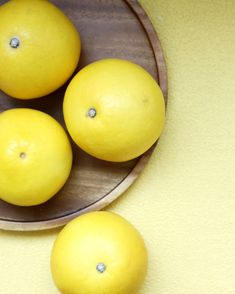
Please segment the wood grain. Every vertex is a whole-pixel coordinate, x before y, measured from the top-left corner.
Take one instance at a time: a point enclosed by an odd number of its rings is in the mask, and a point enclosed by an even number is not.
[[[146,14],[137,2],[133,0],[72,0],[68,1],[52,0],[52,2],[64,11],[74,23],[80,33],[82,42],[82,53],[79,65],[75,72],[93,61],[109,57],[121,58],[130,60],[141,65],[158,81],[167,102],[167,80],[165,63],[159,40]],[[82,151],[71,141],[74,155],[73,166],[69,180],[59,193],[46,203],[33,207],[19,207],[0,201],[0,228],[12,230],[38,230],[56,227],[63,225],[76,216],[89,211],[101,209],[112,202],[126,190],[134,181],[143,169],[156,145],[139,158],[125,163],[110,163],[93,158]],[[0,112],[15,107],[26,107],[41,110],[53,116],[65,127],[62,112],[62,103],[64,94],[67,84],[48,96],[34,100],[24,101],[13,99],[0,91]],[[0,5],[7,1],[0,0]]]

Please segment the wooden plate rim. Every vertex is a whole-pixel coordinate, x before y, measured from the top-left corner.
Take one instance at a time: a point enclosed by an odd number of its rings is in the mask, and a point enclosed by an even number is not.
[[[109,204],[119,197],[137,178],[145,166],[149,159],[152,153],[155,148],[157,143],[155,143],[145,154],[141,156],[137,164],[121,182],[112,190],[107,194],[100,199],[86,207],[82,209],[64,216],[56,218],[40,221],[28,221],[6,220],[0,219],[0,229],[6,230],[19,231],[36,231],[54,228],[65,225],[69,221],[75,217],[88,212],[102,209]],[[150,44],[154,54],[154,57],[158,71],[158,81],[164,95],[166,106],[167,104],[167,73],[166,66],[162,49],[156,32],[150,20],[144,10],[136,0],[123,0],[130,8],[134,13],[142,25],[148,38]]]

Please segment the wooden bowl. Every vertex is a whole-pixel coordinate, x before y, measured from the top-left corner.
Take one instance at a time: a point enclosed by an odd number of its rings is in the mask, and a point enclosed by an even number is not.
[[[52,2],[62,9],[74,23],[80,32],[82,43],[82,53],[80,62],[76,72],[87,64],[100,59],[110,57],[128,59],[144,67],[158,82],[163,92],[166,102],[167,94],[167,80],[165,63],[158,38],[150,21],[136,0],[107,0],[103,1],[95,0],[52,0]],[[94,158],[83,152],[72,142],[74,157],[73,166],[70,178],[61,191],[50,200],[44,204],[32,207],[19,207],[0,201],[0,228],[12,230],[40,230],[63,225],[76,216],[89,211],[101,209],[112,202],[119,196],[133,183],[145,166],[156,144],[141,157],[124,163],[114,163],[102,161]],[[68,83],[55,92],[43,98],[25,101],[12,98],[0,91],[0,111],[18,107],[26,107],[41,110],[53,116],[65,127],[62,112],[62,104],[64,93]],[[7,1],[0,0],[0,5]]]

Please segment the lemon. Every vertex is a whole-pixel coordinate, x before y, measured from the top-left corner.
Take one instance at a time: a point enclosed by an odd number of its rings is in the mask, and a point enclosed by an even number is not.
[[[133,294],[137,292],[145,277],[147,269],[147,253],[144,241],[139,232],[128,222],[120,216],[109,212],[100,211],[88,213],[77,218],[72,221],[61,231],[56,240],[53,247],[51,257],[51,269],[53,278],[59,290],[64,294]]]
[[[0,89],[9,95],[16,98],[27,99],[40,97],[49,94],[66,82],[76,68],[80,54],[80,38],[78,32],[70,20],[56,6],[45,0],[12,0],[0,6]]]
[[[93,63],[82,69],[73,79],[66,90],[63,107],[65,122],[71,136],[78,146],[91,155],[104,160],[117,162],[126,161],[139,156],[152,146],[159,137],[163,128],[165,117],[165,107],[163,95],[161,90],[157,83],[148,72],[138,65],[128,61],[117,59],[105,59]]]
[[[37,205],[46,201],[59,191],[66,181],[70,173],[72,161],[72,153],[70,144],[67,136],[65,132],[58,122],[50,116],[40,111],[29,109],[20,108],[5,111],[0,114],[0,136],[1,140],[0,147],[0,198],[12,204],[23,206]]]

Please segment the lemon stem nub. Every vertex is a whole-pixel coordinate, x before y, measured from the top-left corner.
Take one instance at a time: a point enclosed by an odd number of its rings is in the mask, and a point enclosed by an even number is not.
[[[11,38],[11,39],[9,43],[10,46],[15,49],[19,47],[20,45],[20,41],[18,37],[15,37]]]
[[[97,113],[95,108],[91,108],[87,111],[89,112],[87,113],[90,118],[94,118],[95,117]]]
[[[19,156],[21,159],[27,158],[26,157],[26,153],[25,152],[21,152]]]
[[[103,263],[98,263],[97,267],[96,265],[96,270],[101,273],[104,273],[106,269],[106,265]]]

